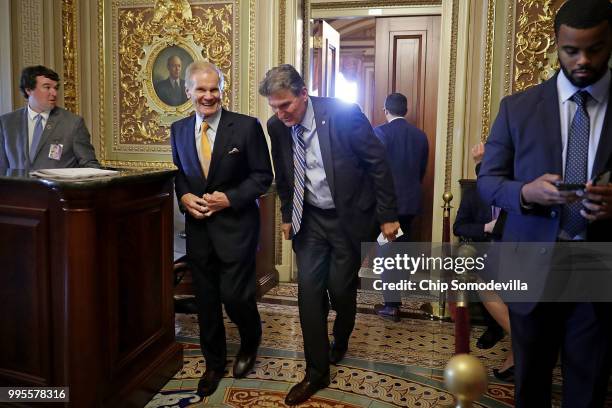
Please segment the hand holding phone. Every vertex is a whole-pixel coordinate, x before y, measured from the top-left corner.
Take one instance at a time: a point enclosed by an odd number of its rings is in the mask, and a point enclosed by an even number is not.
[[[592,181],[588,183],[586,190],[586,199],[583,200],[583,204],[584,208],[582,212],[584,217],[592,221],[603,218],[610,218],[612,215],[610,203],[612,203],[612,187],[610,184],[610,179],[611,175],[610,171],[606,171],[596,176]]]
[[[557,180],[557,181],[552,182],[559,191],[575,191],[584,190],[586,186],[584,185],[586,184],[578,183],[566,183],[561,180]]]

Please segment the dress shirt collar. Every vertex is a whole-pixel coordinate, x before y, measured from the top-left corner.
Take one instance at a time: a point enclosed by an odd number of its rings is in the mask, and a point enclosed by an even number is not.
[[[607,70],[604,76],[595,83],[584,88],[579,88],[573,85],[565,75],[562,69],[560,70],[558,75],[557,84],[560,100],[564,102],[571,98],[577,91],[582,90],[588,91],[592,98],[596,100],[598,104],[605,100],[610,88],[611,75],[610,70]]]
[[[205,118],[198,113],[196,113],[196,125],[195,130],[199,131],[201,124],[205,119],[209,126],[210,131],[211,129],[216,135],[217,130],[220,120],[222,109],[219,109],[216,113],[212,115]]]
[[[312,98],[308,97],[307,104],[307,108],[303,118],[300,124],[305,128],[306,132],[310,132],[316,129],[316,124],[314,111],[311,99]]]
[[[28,105],[27,109],[28,111],[28,116],[31,121],[35,121],[36,116],[40,114],[31,109],[32,108]],[[45,124],[48,119],[50,114],[50,111],[43,111],[45,112],[40,112],[41,117],[42,115],[43,121]]]
[[[400,116],[395,116],[391,118],[388,122],[388,123],[392,123],[390,122],[400,119],[404,119],[404,117]]]

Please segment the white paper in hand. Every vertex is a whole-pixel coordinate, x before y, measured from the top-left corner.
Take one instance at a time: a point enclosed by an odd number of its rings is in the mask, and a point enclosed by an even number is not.
[[[389,242],[387,239],[381,232],[377,238],[377,243],[380,245],[378,246],[382,246],[388,243]],[[399,228],[396,237],[396,239],[402,236],[403,234],[403,232],[401,228]]]

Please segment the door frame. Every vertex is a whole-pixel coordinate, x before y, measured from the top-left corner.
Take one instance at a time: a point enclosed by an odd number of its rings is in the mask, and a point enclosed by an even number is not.
[[[432,214],[432,242],[442,242],[443,213],[441,208],[444,203],[442,198],[445,193],[450,193],[455,197],[460,197],[459,184],[454,180],[459,180],[462,176],[465,129],[465,120],[454,120],[465,117],[467,94],[469,88],[467,81],[468,31],[470,2],[461,0],[441,0],[437,2],[430,0],[413,0],[395,1],[391,7],[385,7],[380,5],[389,2],[367,1],[340,2],[331,0],[321,1],[304,0],[303,4],[302,51],[301,60],[304,79],[308,81],[310,59],[309,55],[310,27],[310,19],[320,19],[344,17],[379,17],[402,16],[441,15],[440,38],[440,59],[438,77],[438,91],[434,179],[434,196]],[[458,199],[452,203],[454,207],[458,208]],[[453,167],[453,157],[458,160]]]

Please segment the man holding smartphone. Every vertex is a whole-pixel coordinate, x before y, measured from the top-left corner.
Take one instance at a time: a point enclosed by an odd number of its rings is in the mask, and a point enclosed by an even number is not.
[[[545,251],[545,242],[612,241],[612,188],[610,184],[596,185],[591,180],[612,167],[612,107],[609,102],[611,79],[608,63],[612,50],[612,4],[607,0],[568,0],[559,10],[555,19],[556,44],[561,70],[550,80],[502,100],[498,115],[486,144],[486,150],[478,181],[479,193],[488,204],[500,207],[508,213],[502,240],[508,242],[537,244],[544,249],[531,258],[515,257],[508,269],[514,268],[514,275],[521,273],[520,265],[527,266],[537,282],[547,291],[558,276],[550,270],[558,263],[563,251]],[[603,407],[610,373],[611,355],[610,303],[544,303],[538,295],[528,302],[509,304],[512,338],[515,362],[515,401],[517,407],[550,407],[552,371],[561,350],[563,372],[563,407]],[[568,184],[585,184],[585,190],[565,190]],[[564,184],[555,186],[562,179]]]

